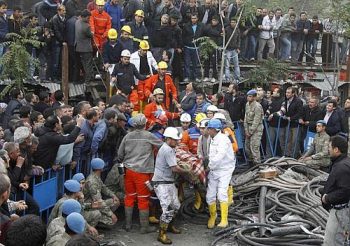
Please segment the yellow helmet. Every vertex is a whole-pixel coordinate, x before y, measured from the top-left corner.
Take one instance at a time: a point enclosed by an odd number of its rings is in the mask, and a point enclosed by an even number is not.
[[[202,120],[207,118],[206,114],[204,113],[198,113],[195,118],[195,121],[198,123],[202,121]]]
[[[105,5],[105,1],[103,0],[96,0],[96,5],[100,6],[104,6]]]
[[[121,31],[124,31],[130,34],[131,34],[131,27],[128,25],[124,25],[121,29]]]
[[[167,69],[168,67],[167,63],[163,61],[162,61],[158,63],[158,69]]]
[[[142,40],[141,42],[140,40],[139,48],[143,50],[149,50],[150,49],[148,41]]]
[[[112,28],[108,31],[108,38],[111,39],[117,39],[118,35],[116,29]]]
[[[161,88],[157,88],[153,91],[153,95],[157,95],[161,94],[164,95],[164,93],[162,89]]]
[[[139,16],[144,17],[144,11],[142,10],[138,10],[135,12],[135,16]]]

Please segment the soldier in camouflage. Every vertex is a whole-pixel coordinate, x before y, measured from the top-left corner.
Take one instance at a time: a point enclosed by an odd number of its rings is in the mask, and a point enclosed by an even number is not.
[[[109,228],[117,222],[117,218],[113,211],[115,211],[120,204],[119,200],[115,194],[102,182],[101,177],[101,173],[105,165],[104,161],[99,158],[94,158],[91,162],[92,173],[90,174],[86,180],[85,186],[83,191],[85,199],[85,202],[92,204],[91,208],[83,208],[86,210],[98,210],[101,214],[101,216],[98,225],[102,228]],[[102,196],[109,197],[109,199],[102,200]]]
[[[257,94],[257,90],[250,90],[247,94],[247,102],[245,110],[244,127],[246,139],[245,137],[245,150],[247,154],[248,160],[249,162],[253,162],[253,164],[257,164],[261,162],[260,155],[260,148],[261,140],[263,132],[263,109],[260,103],[256,101]]]
[[[326,132],[326,127],[327,123],[323,120],[318,120],[316,126],[316,130],[317,132],[313,141],[309,149],[299,160],[304,163],[315,169],[325,168],[329,166],[330,165],[330,161],[329,146],[330,137]]]
[[[114,165],[108,174],[104,182],[107,187],[117,196],[121,203],[125,202],[124,201],[125,192],[124,183],[124,175],[119,174],[118,165]]]

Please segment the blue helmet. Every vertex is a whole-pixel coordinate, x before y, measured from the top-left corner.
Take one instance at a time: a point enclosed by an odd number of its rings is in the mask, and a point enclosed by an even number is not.
[[[213,128],[219,130],[223,129],[222,128],[222,124],[220,120],[218,119],[211,119],[208,123],[207,128]]]

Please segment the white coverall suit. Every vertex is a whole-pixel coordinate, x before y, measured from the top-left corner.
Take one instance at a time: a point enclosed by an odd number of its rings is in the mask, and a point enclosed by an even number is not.
[[[228,202],[228,196],[227,192],[233,172],[235,168],[236,159],[232,148],[232,144],[227,136],[220,132],[212,139],[209,150],[209,164],[208,185],[206,197],[207,204],[215,203],[217,198],[221,202]]]

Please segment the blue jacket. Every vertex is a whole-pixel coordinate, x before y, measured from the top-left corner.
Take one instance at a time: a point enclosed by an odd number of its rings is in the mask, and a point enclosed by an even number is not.
[[[105,137],[107,133],[107,125],[105,120],[100,120],[95,126],[94,133],[92,138],[91,147],[91,153],[93,157],[98,151],[99,147],[101,143]]]
[[[112,28],[116,29],[119,32],[125,21],[124,17],[123,16],[123,12],[121,6],[118,4],[115,5],[110,3],[110,1],[105,4],[105,11],[109,14],[112,19]]]
[[[88,121],[89,120],[85,120],[81,127],[80,134],[83,134],[84,136],[84,141],[81,142],[77,144],[75,144],[73,152],[73,160],[77,162],[78,163],[82,160],[86,160],[90,159],[91,144],[93,136],[94,127],[91,127]]]
[[[103,50],[102,54],[103,62],[105,63],[114,64],[119,63],[120,59],[121,51],[122,53],[123,48],[122,44],[119,42],[117,42],[113,47],[110,43],[110,41],[108,41],[103,44]]]

